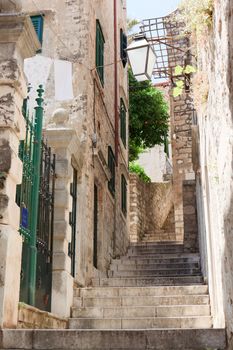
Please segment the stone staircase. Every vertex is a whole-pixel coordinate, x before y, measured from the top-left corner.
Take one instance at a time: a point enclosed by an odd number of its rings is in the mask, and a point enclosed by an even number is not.
[[[162,229],[157,229],[151,232],[147,232],[147,233],[143,235],[141,242],[143,243],[168,242],[173,243],[176,238],[176,236],[173,229],[169,228],[168,229],[160,228]]]
[[[99,349],[184,349],[224,349],[225,343],[225,331],[213,329],[209,296],[208,291],[208,286],[203,283],[200,267],[200,259],[199,254],[189,253],[184,253],[184,246],[178,242],[151,243],[143,242],[131,245],[126,256],[113,260],[107,278],[94,278],[92,287],[75,289],[74,304],[72,311],[72,317],[69,322],[69,328],[73,330],[94,331],[100,345]],[[106,347],[104,338],[107,334],[117,340],[115,347]],[[139,332],[144,341],[138,339]],[[127,341],[124,339],[127,333]],[[154,342],[150,343],[153,337]]]
[[[72,310],[72,317],[69,321],[69,329],[65,330],[0,330],[0,349],[81,350],[202,350],[226,349],[225,329],[212,329],[212,321],[210,304],[207,285],[203,283],[200,267],[200,259],[198,254],[184,252],[183,246],[180,242],[144,243],[131,245],[127,255],[113,261],[108,274],[108,278],[98,278],[93,280],[93,286],[86,288],[74,288],[74,304]]]

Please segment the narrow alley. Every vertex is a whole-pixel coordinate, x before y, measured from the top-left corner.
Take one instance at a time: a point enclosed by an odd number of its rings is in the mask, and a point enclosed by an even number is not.
[[[231,0],[165,0],[161,3],[153,0],[78,0],[0,0],[0,350],[233,350],[233,151],[233,5]]]

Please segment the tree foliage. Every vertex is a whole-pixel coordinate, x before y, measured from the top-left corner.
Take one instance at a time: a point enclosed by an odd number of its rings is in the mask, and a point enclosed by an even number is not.
[[[129,149],[130,161],[137,159],[139,154],[144,149],[153,147],[157,144],[163,144],[168,132],[168,106],[161,91],[153,87],[151,82],[148,81],[144,82],[137,82],[133,75],[131,69],[129,72],[129,87],[130,91],[129,96]]]
[[[138,164],[134,162],[131,162],[129,166],[129,169],[130,173],[134,173],[138,175],[141,180],[146,183],[150,183],[151,181],[150,177],[147,175],[143,167]]]

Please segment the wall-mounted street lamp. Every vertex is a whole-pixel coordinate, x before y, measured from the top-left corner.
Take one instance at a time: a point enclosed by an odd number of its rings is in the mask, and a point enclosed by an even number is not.
[[[156,55],[152,47],[148,41],[145,35],[141,34],[137,34],[139,35],[134,36],[132,43],[128,46],[127,51],[131,67],[134,75],[137,81],[151,80],[151,79],[156,61]]]

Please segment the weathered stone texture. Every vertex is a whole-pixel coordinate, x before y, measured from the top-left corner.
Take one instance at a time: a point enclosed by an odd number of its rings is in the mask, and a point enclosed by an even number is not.
[[[207,243],[207,254],[204,258],[208,260],[208,278],[215,326],[222,326],[226,323],[229,339],[233,332],[233,310],[232,306],[233,294],[233,243],[232,239],[233,229],[232,213],[233,209],[233,155],[232,151],[233,143],[233,90],[232,86],[233,76],[232,70],[233,44],[232,38],[233,22],[232,12],[233,8],[232,2],[228,0],[216,1],[213,22],[213,29],[198,42],[199,64],[200,73],[208,80],[204,82],[209,88],[207,101],[199,105],[197,110],[200,138],[200,170],[198,174],[198,179],[201,189],[199,193],[201,197],[198,201],[200,214],[204,214],[204,218],[201,222],[201,233]],[[205,249],[201,250],[205,255]],[[197,90],[201,88],[196,85]]]
[[[23,59],[34,54],[34,49],[39,49],[39,44],[31,22],[24,16],[3,14],[0,18],[0,129],[0,262],[0,328],[4,327],[13,328],[17,326],[17,319],[19,295],[22,243],[22,239],[18,231],[19,225],[20,208],[16,204],[15,200],[16,196],[16,185],[21,183],[22,177],[22,163],[18,157],[19,141],[25,137],[25,124],[21,109],[26,92],[26,83],[22,68]],[[12,1],[10,5],[4,6],[3,10],[16,6],[16,1]]]
[[[184,91],[181,96],[174,98],[171,91],[170,101],[171,113],[171,133],[172,153],[173,175],[173,194],[174,202],[176,238],[179,240],[184,240],[184,227],[183,204],[183,181],[195,179],[192,162],[192,133],[193,111],[193,105],[191,95],[189,92]],[[172,27],[170,30],[173,37],[173,46],[181,49],[181,51],[177,49],[168,49],[168,55],[169,65],[174,69],[176,65],[186,66],[188,62],[186,56],[184,53],[189,46],[189,40],[180,36],[181,27],[177,26]]]
[[[184,181],[183,186],[183,197],[184,219],[184,245],[185,251],[194,252],[198,252],[198,228],[197,217],[196,194],[196,185],[195,181]]]
[[[152,234],[158,231],[157,241],[161,239],[159,232],[165,227],[168,234],[174,232],[173,219],[172,217],[168,218],[172,214],[173,208],[173,201],[172,184],[168,182],[166,183],[145,183],[135,174],[130,174],[130,240],[133,242],[137,242],[141,240],[144,235]]]
[[[18,321],[17,328],[22,329],[66,329],[68,323],[67,319],[63,319],[58,317],[53,314],[46,312],[40,310],[34,307],[24,304],[20,303],[19,306]]]
[[[56,210],[60,211],[55,216],[55,238],[63,225],[59,221],[65,222],[64,231],[68,231],[67,216],[60,208],[68,208],[69,198],[69,186],[71,179],[65,174],[70,165],[62,163],[62,159],[66,158],[68,162],[76,158],[82,159],[82,163],[74,165],[78,172],[77,227],[76,244],[77,248],[76,257],[76,281],[82,285],[91,283],[91,278],[97,274],[106,274],[112,256],[124,254],[128,245],[128,217],[124,216],[121,210],[121,174],[128,178],[128,154],[122,143],[119,139],[119,163],[116,169],[116,182],[115,197],[113,197],[108,189],[108,183],[110,176],[107,164],[108,160],[108,146],[110,146],[115,154],[115,146],[114,61],[114,49],[113,2],[108,0],[100,1],[80,0],[52,1],[42,0],[38,6],[44,14],[44,36],[42,48],[42,55],[54,59],[66,60],[72,62],[72,78],[74,98],[70,100],[60,101],[55,101],[54,68],[50,69],[48,79],[45,83],[45,126],[50,130],[52,113],[61,107],[67,110],[68,118],[65,124],[75,131],[80,142],[70,151],[71,157],[64,157],[64,147],[56,146],[58,179],[56,186]],[[105,40],[105,78],[103,87],[96,70],[96,18],[100,22]],[[94,183],[98,188],[98,269],[93,268],[94,194]],[[128,105],[127,86],[127,70],[120,61],[117,66],[118,74],[118,84],[117,89],[118,99],[117,104],[120,111],[120,98],[124,99],[126,107]],[[126,31],[126,13],[123,2],[118,0],[117,5],[118,16],[117,33],[118,37],[117,56],[120,57],[120,28]],[[30,14],[35,14],[34,4],[29,0],[23,0],[23,9]],[[61,242],[54,245],[59,249],[63,249]],[[59,141],[63,143],[61,133]],[[98,143],[92,143],[95,138]]]

